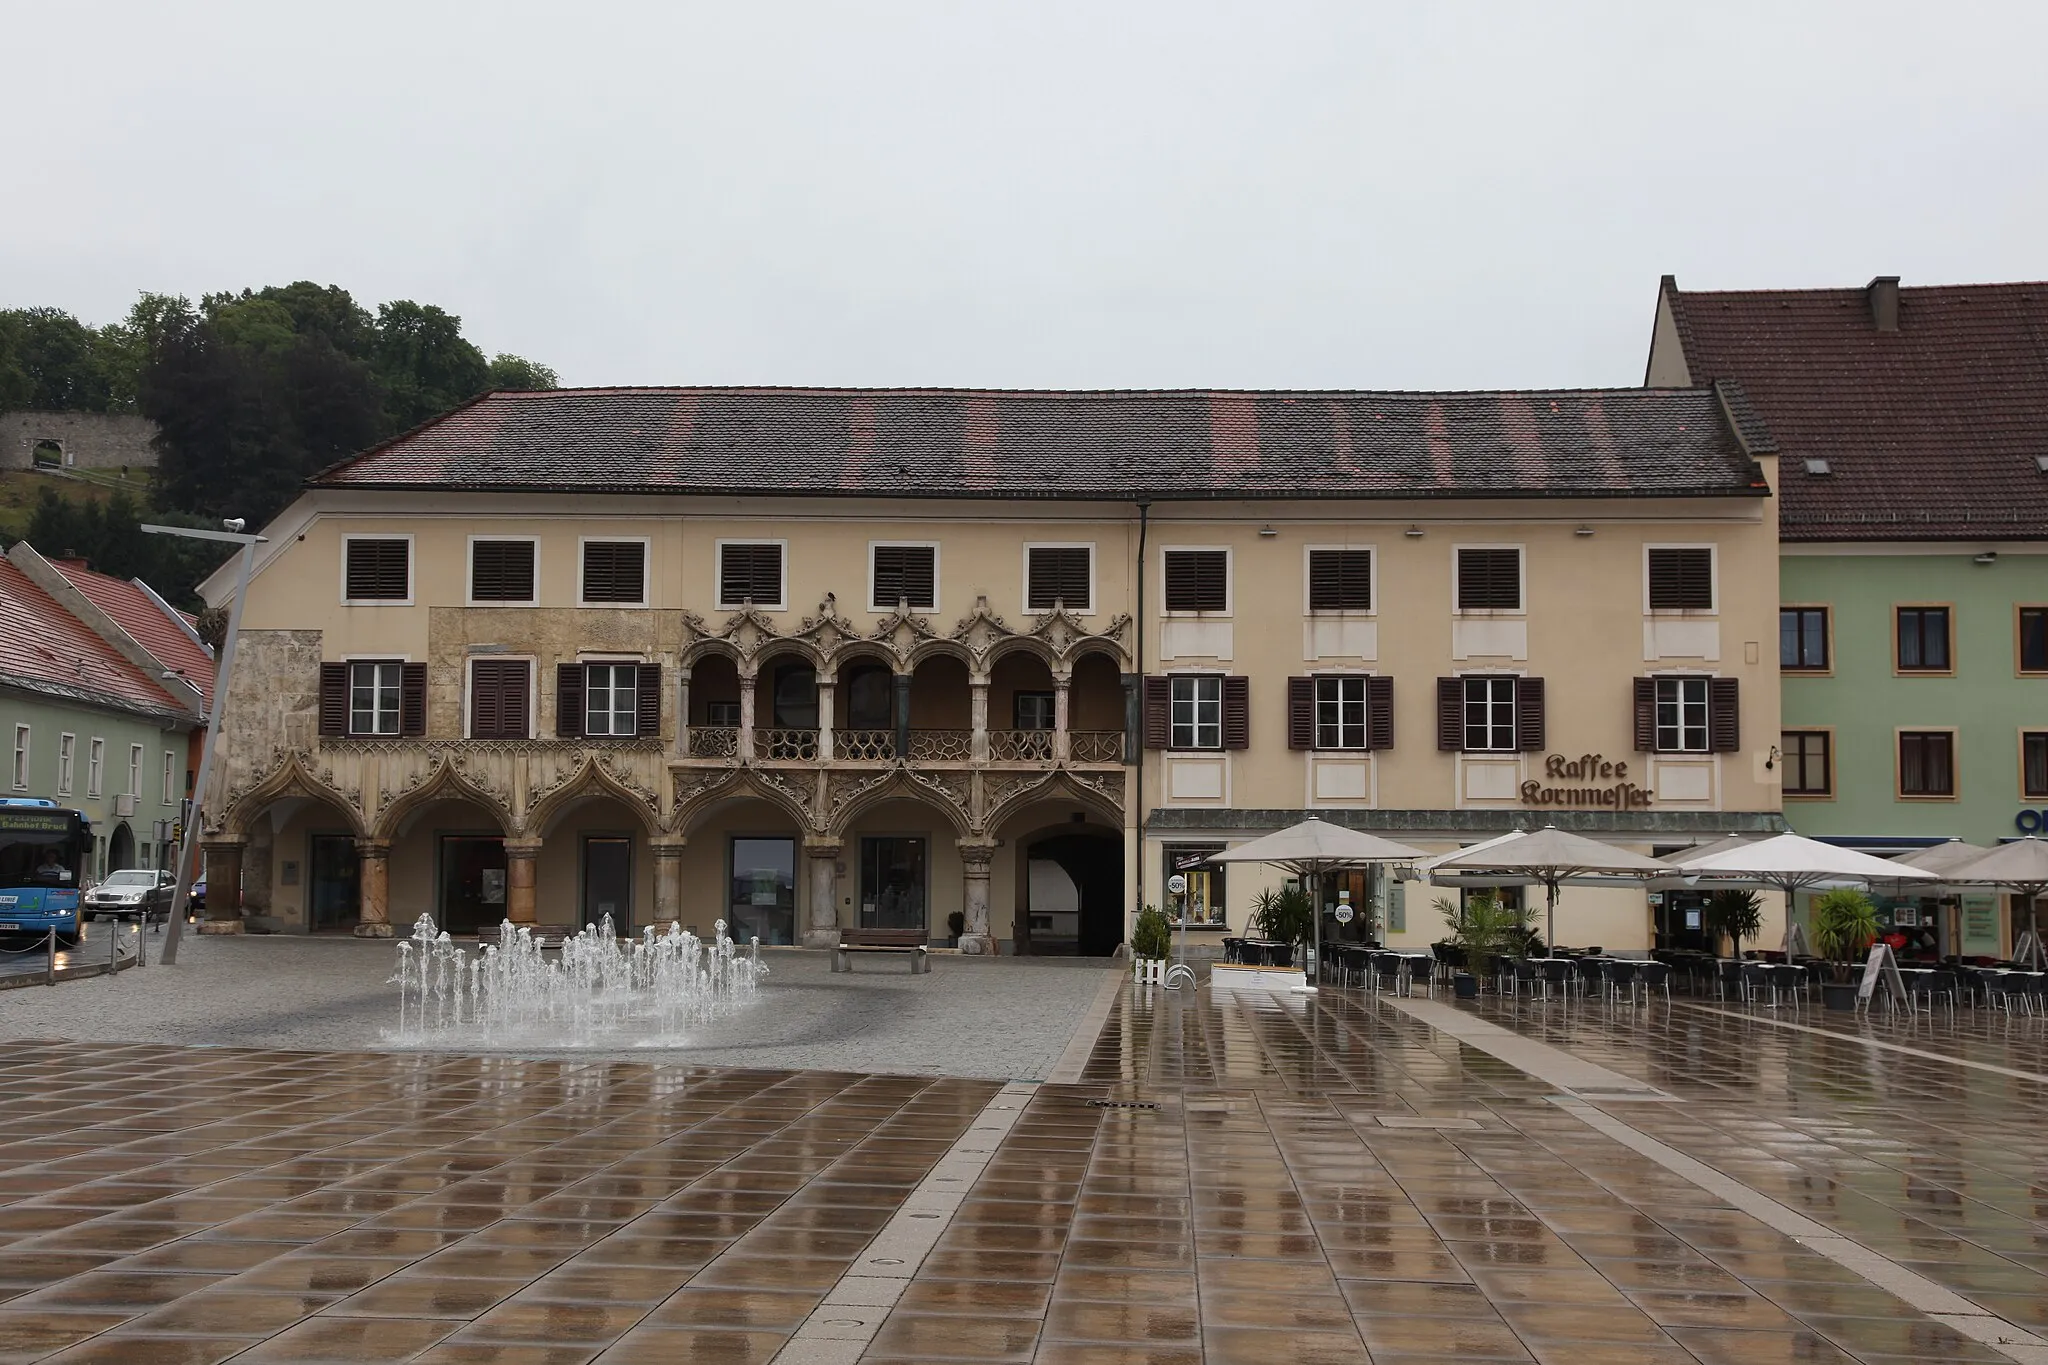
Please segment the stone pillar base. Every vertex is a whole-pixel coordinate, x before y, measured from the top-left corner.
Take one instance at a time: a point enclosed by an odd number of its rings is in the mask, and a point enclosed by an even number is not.
[[[998,950],[997,942],[992,935],[982,934],[962,934],[957,941],[960,953],[967,955],[996,955]]]
[[[802,945],[809,948],[835,948],[840,941],[840,932],[837,928],[821,929],[813,929],[804,931],[802,938]]]
[[[387,922],[359,923],[353,930],[354,936],[361,938],[388,939],[393,937],[393,927]]]
[[[246,931],[242,920],[234,920],[202,920],[197,924],[198,932],[203,935],[240,935]]]

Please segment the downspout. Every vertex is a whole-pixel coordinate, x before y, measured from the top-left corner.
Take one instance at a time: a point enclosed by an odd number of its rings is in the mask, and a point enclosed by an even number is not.
[[[1135,647],[1137,675],[1133,687],[1131,704],[1135,720],[1130,729],[1135,759],[1135,797],[1138,820],[1138,841],[1136,849],[1136,910],[1142,910],[1146,903],[1147,815],[1144,792],[1145,756],[1144,690],[1146,622],[1145,587],[1149,514],[1149,500],[1136,503],[1140,516],[1140,529],[1137,558],[1136,615]]]

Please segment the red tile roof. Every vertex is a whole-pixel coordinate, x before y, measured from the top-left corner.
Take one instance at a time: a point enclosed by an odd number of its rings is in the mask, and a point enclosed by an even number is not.
[[[1780,533],[1785,541],[2048,539],[2048,475],[2036,462],[2048,452],[2048,282],[1900,288],[1897,331],[1879,331],[1866,289],[1717,292],[1680,291],[1668,276],[1663,283],[1693,381],[1738,380],[1780,445]],[[1808,474],[1806,459],[1826,460],[1827,474]]]
[[[210,709],[215,668],[213,656],[187,632],[195,619],[171,609],[131,580],[123,580],[87,569],[77,560],[50,560],[51,564],[68,581],[123,628],[154,657],[179,672],[205,694]]]
[[[14,685],[62,699],[161,713],[185,714],[182,707],[155,682],[35,584],[15,564],[0,555],[0,685]]]
[[[1740,394],[1646,390],[1474,393],[1279,392],[1066,392],[716,388],[611,389],[494,393],[313,477],[314,486],[528,491],[1109,499],[1328,496],[1410,497],[1762,495],[1758,472],[1722,405],[1740,406]]]

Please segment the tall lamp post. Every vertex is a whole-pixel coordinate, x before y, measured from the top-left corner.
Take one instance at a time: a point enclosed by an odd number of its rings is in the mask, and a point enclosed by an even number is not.
[[[215,677],[212,701],[191,808],[176,857],[174,894],[165,941],[159,960],[161,965],[174,965],[185,919],[189,888],[194,878],[203,806],[217,749],[242,610],[253,569],[254,549],[267,538],[243,533],[245,520],[233,517],[223,522],[225,530],[219,531],[149,524],[139,526],[144,533],[231,543],[241,546],[238,577]]]

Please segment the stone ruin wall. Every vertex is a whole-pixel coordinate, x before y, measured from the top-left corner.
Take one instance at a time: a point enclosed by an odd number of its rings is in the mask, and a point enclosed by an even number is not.
[[[159,459],[152,442],[159,429],[145,417],[123,414],[15,411],[0,414],[0,469],[29,469],[34,467],[33,453],[39,442],[54,441],[62,448],[65,469],[155,469]]]

